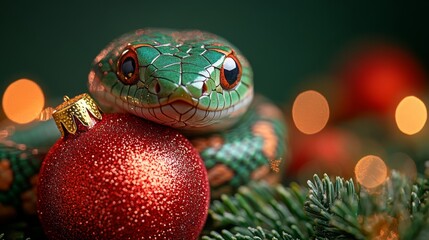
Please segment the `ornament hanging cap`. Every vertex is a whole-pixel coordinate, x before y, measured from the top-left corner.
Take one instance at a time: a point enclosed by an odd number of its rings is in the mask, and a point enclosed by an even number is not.
[[[68,133],[75,134],[78,128],[76,121],[76,119],[80,121],[84,126],[91,128],[95,123],[94,118],[100,120],[102,119],[101,111],[92,98],[88,94],[84,93],[75,97],[71,99],[67,96],[64,96],[64,102],[55,108],[55,110],[52,115],[61,134],[64,138],[67,130]]]

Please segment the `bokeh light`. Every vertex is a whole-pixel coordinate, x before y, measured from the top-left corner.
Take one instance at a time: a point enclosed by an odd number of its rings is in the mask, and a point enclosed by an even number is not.
[[[5,91],[2,100],[2,104],[3,110],[7,117],[12,121],[21,124],[29,123],[38,117],[44,106],[45,102],[44,95],[42,90],[38,84],[31,80],[27,79],[19,79],[9,85]]]
[[[414,96],[408,96],[403,99],[398,105],[396,109],[395,116],[396,122],[398,127],[400,131],[406,134],[411,135],[415,134],[422,130],[426,122],[427,118],[427,110],[425,104],[418,98]]]
[[[390,168],[399,171],[410,179],[414,180],[417,176],[417,168],[416,164],[412,158],[408,155],[407,154],[402,152],[398,152],[389,157],[389,161],[388,163]]]
[[[388,174],[388,170],[386,165],[383,160],[379,157],[374,155],[367,155],[359,160],[355,167],[355,175],[358,183],[362,185],[363,187],[371,189],[376,187],[382,184],[386,179]]]
[[[314,134],[322,130],[326,125],[328,121],[329,117],[329,105],[326,99],[323,95],[316,91],[312,90],[308,90],[298,95],[293,104],[292,113],[293,120],[298,130],[306,134]]]

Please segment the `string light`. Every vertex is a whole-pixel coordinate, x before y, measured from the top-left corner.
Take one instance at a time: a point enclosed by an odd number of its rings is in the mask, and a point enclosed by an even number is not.
[[[293,120],[298,130],[306,134],[314,134],[322,130],[326,125],[328,121],[329,117],[329,105],[326,99],[323,95],[318,92],[313,90],[302,92],[302,93],[298,95],[293,104],[292,113]]]
[[[408,96],[403,99],[398,105],[396,109],[395,116],[396,122],[398,127],[400,131],[408,135],[412,135],[417,133],[421,131],[425,124],[427,119],[427,110],[425,104],[418,98],[414,96]]]
[[[367,155],[359,160],[355,167],[355,175],[358,182],[364,187],[371,189],[376,187],[382,184],[386,180],[388,171],[387,167],[383,160],[380,157],[372,155]]]
[[[38,84],[31,80],[27,79],[19,79],[9,85],[5,91],[2,100],[2,104],[3,110],[6,116],[12,121],[21,124],[29,123],[38,117],[44,106],[45,102],[44,95],[42,90]]]

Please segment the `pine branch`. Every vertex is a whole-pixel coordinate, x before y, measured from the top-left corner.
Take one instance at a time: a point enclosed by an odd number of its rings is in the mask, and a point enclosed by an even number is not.
[[[307,182],[310,189],[309,194],[305,203],[304,208],[306,212],[314,220],[315,238],[342,239],[365,239],[359,228],[359,223],[357,219],[358,213],[358,197],[355,191],[354,185],[352,180],[344,181],[344,179],[337,177],[334,184],[330,179],[326,173],[323,179],[320,179],[316,174],[313,179],[314,182],[309,181]]]
[[[407,239],[429,239],[429,178],[419,178],[416,182],[412,187],[410,195],[410,199],[409,214],[410,220],[412,221],[412,225],[407,228],[405,228],[400,238]]]
[[[406,177],[392,170],[390,178],[381,186],[376,189],[368,190],[355,185],[351,179],[346,181],[338,176],[333,183],[326,174],[322,179],[315,175],[312,181],[308,181],[308,191],[294,183],[288,189],[281,186],[272,187],[255,183],[248,187],[242,188],[239,193],[232,197],[223,196],[222,201],[215,202],[211,208],[210,213],[218,227],[225,228],[219,232],[213,231],[209,235],[202,238],[207,240],[218,239],[285,239],[289,240],[304,239],[429,239],[429,180],[425,178],[418,178],[414,184]]]
[[[304,212],[303,207],[307,190],[293,183],[289,188],[284,188],[283,186],[271,187],[265,184],[252,183],[250,186],[240,188],[239,193],[232,197],[224,195],[221,201],[215,201],[211,207],[210,214],[217,224],[215,227],[220,227],[227,228],[220,234],[213,231],[210,237],[207,236],[202,239],[301,239],[305,239],[311,236],[313,230],[310,221]]]
[[[260,227],[253,228],[249,227],[248,229],[250,233],[238,233],[234,234],[227,230],[223,230],[221,235],[220,233],[215,232],[211,232],[212,235],[210,237],[206,236],[201,239],[203,239],[232,240],[259,240],[266,239],[287,240],[298,240],[299,238],[292,237],[291,235],[284,232],[281,235],[280,233],[276,231],[272,231],[271,234],[266,234],[266,230],[265,230]]]

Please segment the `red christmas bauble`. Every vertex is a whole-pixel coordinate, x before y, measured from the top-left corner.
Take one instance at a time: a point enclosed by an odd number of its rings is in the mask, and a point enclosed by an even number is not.
[[[51,239],[196,239],[201,231],[206,219],[209,205],[209,187],[206,169],[199,155],[187,139],[175,130],[152,123],[130,115],[122,114],[104,114],[100,121],[90,115],[92,123],[88,127],[74,119],[78,124],[76,134],[69,134],[63,126],[64,136],[49,151],[43,163],[40,173],[40,183],[38,189],[38,211],[41,222],[47,236]]]
[[[290,140],[291,154],[291,163],[286,170],[286,176],[293,179],[306,180],[312,177],[315,173],[320,174],[326,174],[342,176],[346,178],[353,177],[353,172],[356,160],[359,158],[362,147],[359,138],[348,131],[331,127],[327,127],[322,131],[313,135],[309,135],[303,134],[297,131],[292,131]]]
[[[403,49],[394,45],[385,43],[372,43],[358,48],[351,54],[348,57],[339,71],[339,75],[343,88],[341,92],[343,97],[341,101],[344,105],[342,111],[344,116],[352,116],[364,112],[376,113],[383,116],[391,116],[399,102],[405,97],[411,95],[418,95],[422,93],[425,80],[425,74],[423,68],[419,63],[410,53]]]

